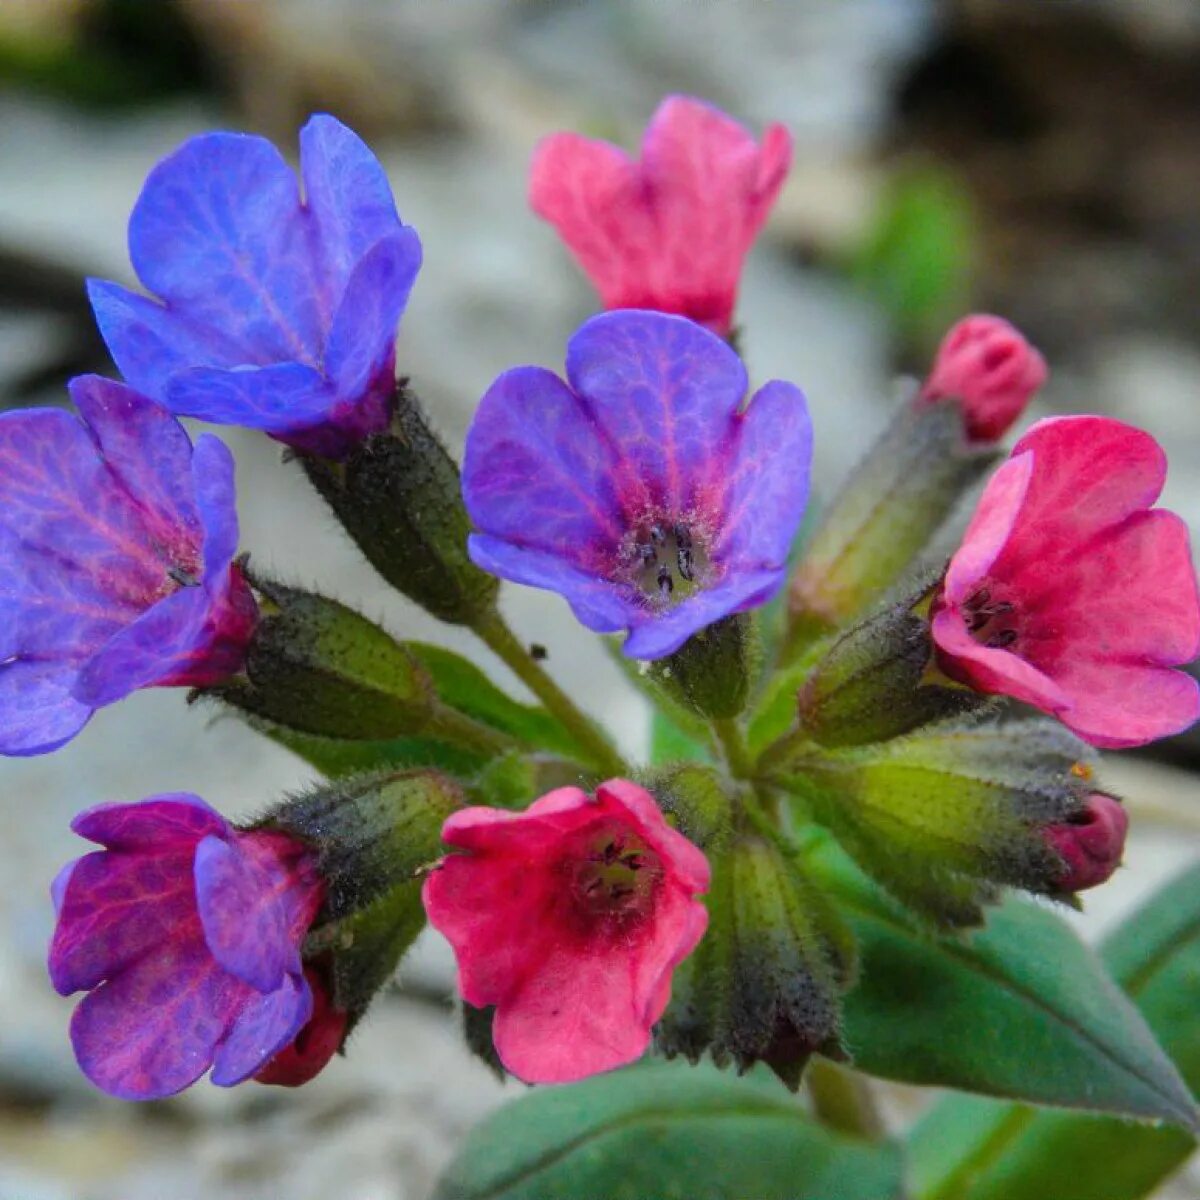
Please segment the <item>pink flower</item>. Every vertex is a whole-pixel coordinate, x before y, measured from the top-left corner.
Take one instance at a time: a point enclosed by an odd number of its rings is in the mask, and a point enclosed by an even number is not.
[[[1184,730],[1200,716],[1200,692],[1194,679],[1172,667],[1192,661],[1200,648],[1200,602],[1185,523],[1172,512],[1152,508],[1164,484],[1166,461],[1161,447],[1147,434],[1113,419],[1083,415],[1039,421],[1020,441],[986,487],[960,547],[950,562],[931,625],[939,664],[948,675],[980,691],[1008,695],[1054,715],[1092,745],[1114,748],[1138,745]]]
[[[956,400],[962,407],[969,439],[975,442],[992,442],[1003,436],[1046,380],[1048,370],[1042,357],[1014,326],[1001,318],[984,314],[973,314],[956,323],[944,337],[920,396],[927,401]]]
[[[1128,826],[1128,816],[1122,805],[1113,797],[1103,793],[1092,793],[1083,812],[1070,822],[1049,827],[1046,832],[1047,839],[1064,861],[1064,871],[1057,883],[1063,892],[1075,892],[1101,884],[1108,880],[1121,862]]]
[[[599,292],[605,308],[643,308],[684,315],[723,335],[729,332],[742,263],[777,196],[791,163],[791,138],[781,124],[768,127],[760,146],[743,127],[713,106],[686,96],[670,96],[659,106],[644,135],[640,160],[635,161],[615,145],[561,132],[544,139],[534,151],[528,198],[535,212],[555,226]]]
[[[594,799],[575,787],[554,790],[519,813],[474,806],[451,815],[443,829],[443,841],[465,853],[449,855],[424,883],[423,901],[431,923],[450,940],[458,960],[460,994],[476,1007],[496,1006],[493,1039],[500,1058],[510,1072],[531,1083],[568,1082],[629,1063],[646,1050],[652,1027],[668,1005],[673,970],[695,947],[707,926],[707,910],[696,897],[709,887],[709,866],[701,851],[667,824],[650,794],[630,781],[613,780],[599,786]]]

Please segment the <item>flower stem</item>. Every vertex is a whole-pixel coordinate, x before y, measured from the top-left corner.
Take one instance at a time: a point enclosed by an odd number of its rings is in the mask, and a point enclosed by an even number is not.
[[[439,704],[422,732],[434,737],[488,755],[499,755],[507,751],[521,748],[520,743],[514,738],[448,706]]]
[[[873,1141],[881,1140],[885,1134],[883,1122],[875,1104],[868,1081],[861,1075],[819,1057],[814,1057],[807,1068],[805,1080],[817,1117],[826,1126],[837,1131]]]
[[[720,718],[712,720],[712,728],[719,742],[731,774],[738,779],[751,779],[754,774],[754,766],[745,743],[741,730],[733,718]]]
[[[495,608],[475,620],[472,627],[477,636],[496,654],[541,701],[545,707],[571,734],[581,750],[587,753],[592,764],[608,777],[617,777],[627,774],[626,766],[608,738],[589,717],[584,714],[555,682],[535,661]]]

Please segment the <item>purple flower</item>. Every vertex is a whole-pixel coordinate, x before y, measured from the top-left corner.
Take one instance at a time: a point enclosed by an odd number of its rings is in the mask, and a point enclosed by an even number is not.
[[[683,317],[628,309],[604,314],[585,322],[568,344],[565,383],[549,370],[530,365],[502,374],[483,397],[467,439],[463,477],[465,504],[479,532],[469,539],[470,556],[478,566],[504,578],[561,593],[585,627],[606,633],[629,630],[623,651],[632,658],[655,659],[670,654],[696,632],[726,615],[764,604],[783,582],[787,556],[806,504],[812,431],[804,398],[792,384],[770,381],[744,405],[748,377],[739,358],[720,338]]]
[[[401,223],[385,176],[377,160],[355,134],[330,115],[316,115],[300,133],[303,198],[295,175],[273,144],[256,136],[216,132],[191,139],[153,168],[128,224],[130,258],[139,279],[157,301],[105,281],[89,280],[89,294],[98,324],[116,363],[129,382],[176,413],[260,429],[300,450],[340,458],[362,438],[387,427],[394,384],[394,342],[397,326],[421,262],[421,246],[415,231]]]
[[[50,978],[61,995],[87,991],[71,1019],[71,1039],[82,1071],[101,1089],[122,1099],[156,1099],[181,1091],[212,1067],[212,1083],[228,1087],[248,1079],[295,1038],[312,1014],[312,995],[302,970],[299,947],[323,901],[324,886],[305,847],[283,833],[236,830],[197,796],[174,793],[131,804],[102,805],[79,815],[72,824],[73,831],[105,847],[67,866],[52,887],[58,918],[49,956]]]
[[[95,710],[147,685],[204,686],[238,671],[258,614],[253,596],[233,558],[237,542],[232,456],[217,438],[202,435],[193,447],[181,425],[160,407],[122,384],[92,376],[73,379],[69,389],[83,419],[58,409],[17,410],[0,415],[0,630],[0,754],[29,755],[53,750],[77,734]]]

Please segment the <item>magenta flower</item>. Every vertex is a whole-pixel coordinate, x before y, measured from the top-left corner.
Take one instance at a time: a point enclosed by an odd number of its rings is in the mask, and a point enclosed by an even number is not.
[[[1070,822],[1049,827],[1045,834],[1053,849],[1063,858],[1064,870],[1057,884],[1062,891],[1072,893],[1102,884],[1110,878],[1120,864],[1123,854],[1128,826],[1128,814],[1118,800],[1104,793],[1093,793],[1088,796],[1084,810]]]
[[[1192,661],[1200,648],[1200,603],[1185,523],[1171,512],[1151,508],[1163,488],[1166,466],[1164,452],[1149,435],[1113,419],[1084,416],[1043,420],[1019,441],[1010,460],[991,478],[947,573],[931,626],[940,665],[948,675],[980,691],[1010,696],[1053,714],[1092,745],[1114,748],[1136,746],[1183,730],[1200,715],[1197,681],[1172,667]]]
[[[968,438],[974,442],[990,443],[1000,439],[1023,412],[1033,395],[1044,385],[1048,371],[1042,357],[1011,324],[1001,318],[984,314],[973,314],[953,325],[939,346],[932,369],[921,390],[921,399],[932,402],[947,400],[958,402],[962,407]]]
[[[312,996],[302,970],[299,947],[323,901],[324,886],[305,847],[280,832],[237,830],[195,795],[176,794],[153,797],[140,803],[99,806],[78,816],[73,831],[106,847],[65,867],[53,886],[58,918],[49,956],[50,979],[61,995],[87,991],[71,1019],[71,1040],[82,1071],[97,1087],[121,1099],[163,1098],[187,1087],[211,1068],[213,1083],[228,1087],[250,1078],[298,1035],[312,1014]]]
[[[430,922],[449,939],[458,960],[460,992],[467,1004],[496,1007],[493,1035],[497,1052],[508,1071],[531,1083],[569,1082],[632,1062],[647,1049],[651,1029],[669,1003],[672,972],[696,946],[707,926],[707,910],[696,896],[709,888],[709,867],[701,851],[667,824],[649,792],[626,780],[602,783],[593,799],[575,787],[554,790],[520,813],[477,807],[453,814],[442,829],[445,843],[463,852],[450,854],[424,883],[423,899]]]
[[[604,308],[651,308],[690,317],[722,335],[729,333],[743,261],[782,187],[791,162],[791,138],[781,125],[769,126],[760,146],[742,126],[709,104],[682,95],[664,99],[646,130],[639,162],[611,144],[570,133],[554,134],[540,142],[532,164],[529,193],[531,208],[554,226],[600,294]]]
[[[81,377],[69,386],[82,418],[57,409],[18,410],[0,414],[0,556],[6,571],[0,590],[0,754],[31,755],[55,749],[77,734],[95,710],[146,686],[205,686],[238,671],[256,619],[255,599],[234,560],[237,542],[232,456],[217,438],[202,435],[193,447],[180,424],[158,406],[124,385],[95,377]]]
[[[367,435],[387,428],[394,385],[394,338],[422,257],[417,233],[401,223],[382,167],[356,135],[330,115],[316,115],[300,133],[303,199],[295,175],[274,145],[259,137],[217,132],[192,138],[153,169],[130,216],[129,251],[136,274],[155,300],[104,281],[89,280],[89,296],[104,339],[126,380],[176,413],[256,428],[302,450],[339,458]]]
[[[633,658],[654,659],[672,653],[697,631],[727,615],[765,603],[784,581],[788,553],[806,504],[812,431],[802,393],[785,381],[768,382],[746,405],[747,375],[739,358],[721,339],[683,318],[652,312],[625,311],[600,315],[583,324],[568,344],[565,382],[543,367],[518,367],[501,375],[483,397],[466,441],[462,493],[478,533],[470,537],[469,552],[476,565],[501,577],[562,593],[583,625],[602,633],[630,631],[623,651]]]

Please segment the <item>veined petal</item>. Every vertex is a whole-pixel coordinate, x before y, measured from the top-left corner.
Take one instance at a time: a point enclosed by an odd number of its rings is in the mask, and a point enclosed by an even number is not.
[[[239,331],[240,341],[257,352],[250,362],[295,361],[316,366],[323,350],[322,307],[331,310],[334,298],[319,295],[312,259],[311,229],[301,209],[297,179],[276,148],[266,139],[242,134],[214,133],[194,137],[152,169],[130,218],[129,254],[141,282],[197,325]]]
[[[255,1075],[264,1064],[293,1040],[312,1014],[313,1001],[310,989],[302,977],[287,974],[275,991],[254,997],[239,1012],[227,1037],[217,1049],[210,1078],[213,1084],[224,1087],[234,1086]]]
[[[167,403],[173,412],[225,424],[236,424],[280,434],[296,427],[310,426],[320,422],[337,399],[327,381],[316,370],[298,363],[288,362],[263,367],[240,370],[197,368],[184,371],[171,379],[167,389]]]
[[[112,803],[95,806],[76,816],[71,825],[72,832],[115,851],[161,850],[169,847],[193,849],[205,836],[229,837],[231,828],[223,817],[197,795],[190,793],[168,793],[135,803]]]
[[[0,754],[12,756],[29,756],[45,753],[58,748],[76,735],[90,718],[95,709],[72,698],[72,689],[78,674],[78,664],[68,661],[25,659],[13,659],[0,664]]]
[[[203,530],[203,556],[204,586],[216,589],[225,586],[230,564],[237,551],[239,532],[236,504],[235,466],[232,454],[221,440],[207,433],[197,438],[191,465],[191,475],[196,507]]]
[[[339,300],[355,267],[374,244],[403,230],[387,179],[378,160],[355,133],[331,115],[322,113],[312,116],[300,132],[301,171],[305,190],[305,203],[315,225],[317,238],[335,297]]]
[[[567,378],[617,456],[617,488],[626,495],[636,487],[649,493],[645,500],[681,513],[702,500],[728,469],[735,415],[747,389],[747,375],[739,357],[724,341],[685,318],[635,311],[621,311],[597,315],[582,326],[567,344]]]

